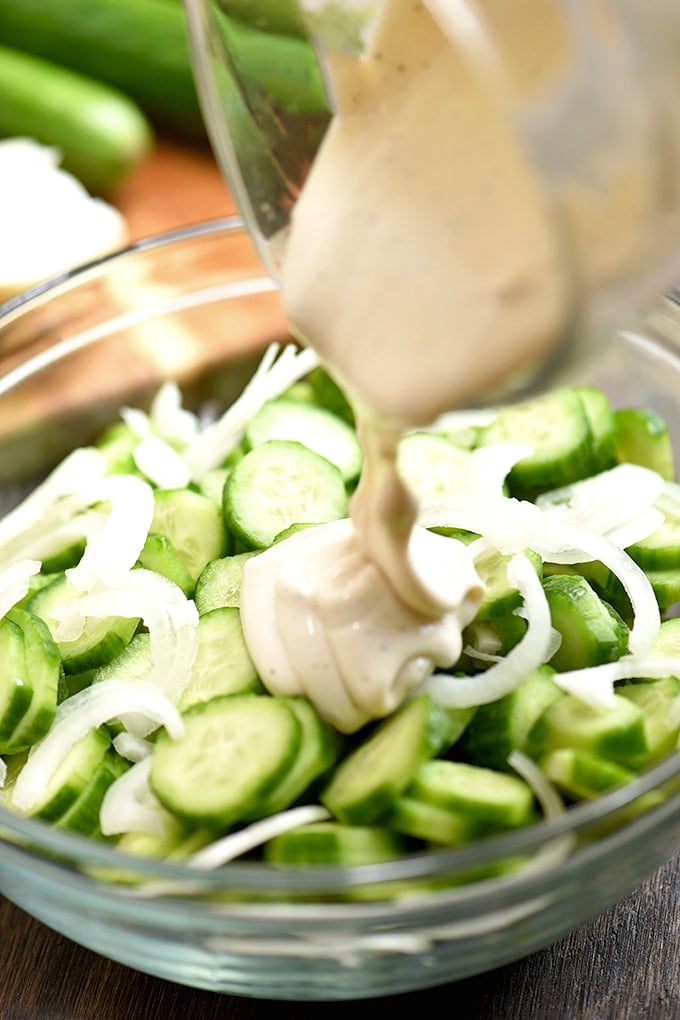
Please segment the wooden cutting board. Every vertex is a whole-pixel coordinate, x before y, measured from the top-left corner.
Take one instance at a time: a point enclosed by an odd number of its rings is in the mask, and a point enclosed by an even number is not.
[[[125,214],[131,240],[205,220],[235,214],[235,205],[209,147],[190,147],[168,141],[161,140],[150,155],[114,193],[110,200]]]

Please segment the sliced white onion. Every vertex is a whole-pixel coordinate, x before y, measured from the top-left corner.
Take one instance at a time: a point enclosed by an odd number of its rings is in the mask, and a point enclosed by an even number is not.
[[[565,809],[562,799],[555,788],[535,762],[520,750],[512,750],[507,759],[508,763],[531,788],[540,805],[546,819],[555,818],[562,814]]]
[[[92,484],[102,477],[106,468],[105,457],[95,448],[79,448],[66,457],[43,482],[39,485],[19,504],[0,520],[0,547],[5,551],[14,541],[35,531],[39,534],[47,533],[56,525],[62,523],[87,506],[91,502],[90,491]]]
[[[170,489],[187,487],[191,480],[191,473],[185,459],[167,442],[158,436],[149,436],[139,442],[133,452],[133,459],[138,469],[151,481],[160,488]]]
[[[462,528],[482,534],[503,556],[520,552],[541,540],[546,528],[545,516],[539,508],[530,502],[504,497],[465,493],[422,507],[418,516],[418,523],[426,528],[441,527]]]
[[[116,835],[128,832],[141,832],[159,836],[163,832],[166,813],[150,788],[149,779],[152,763],[151,757],[147,757],[135,764],[112,783],[107,790],[101,804],[99,822],[103,835]]]
[[[110,504],[110,510],[103,528],[99,534],[91,537],[79,564],[66,572],[70,584],[82,591],[88,591],[100,583],[114,587],[121,584],[138,559],[150,528],[154,510],[153,492],[148,483],[133,475],[111,475],[102,480],[99,492],[100,498]]]
[[[41,566],[40,562],[36,560],[24,560],[10,566],[0,574],[0,618],[4,617],[9,610],[26,595],[29,589],[31,577],[39,573]]]
[[[673,516],[680,517],[680,484],[673,482],[665,482],[662,491],[661,495],[657,501],[657,505],[662,511],[666,511]]]
[[[552,627],[549,608],[543,588],[534,568],[526,556],[520,553],[514,556],[508,565],[508,580],[522,592],[528,625],[524,637],[503,659],[483,673],[468,677],[456,677],[445,674],[435,674],[427,680],[420,689],[427,692],[444,707],[465,708],[493,702],[507,694],[546,661],[551,644]]]
[[[18,776],[12,798],[14,804],[19,810],[29,811],[35,806],[62,761],[71,748],[89,732],[109,721],[133,713],[146,717],[154,728],[164,726],[173,739],[183,735],[184,724],[178,711],[156,684],[147,681],[107,680],[88,687],[62,702],[58,707],[54,722],[48,734],[32,748],[28,758]]]
[[[153,680],[173,703],[177,702],[190,676],[198,646],[198,613],[194,602],[188,599],[176,584],[150,570],[136,569],[129,572],[123,582],[117,589],[109,591],[94,591],[80,599],[79,612],[84,617],[104,618],[110,616],[121,616],[127,618],[141,618],[149,631],[151,652],[151,670],[147,679]]]
[[[7,776],[7,765],[3,758],[0,757],[0,789],[3,789],[5,785]]]
[[[661,493],[664,485],[663,479],[655,472],[635,464],[620,464],[599,474],[537,496],[536,504],[553,518],[561,522],[604,534],[629,522],[652,507]]]
[[[153,750],[153,743],[126,731],[123,731],[115,736],[112,742],[115,750],[122,757],[131,762],[139,762],[149,757]]]
[[[607,539],[620,548],[625,549],[645,539],[660,527],[664,520],[664,515],[659,509],[650,508],[628,522],[610,530],[606,534]]]
[[[145,438],[152,434],[153,430],[149,416],[141,409],[129,407],[121,407],[120,412],[121,418],[133,434],[137,436],[140,440]]]
[[[207,472],[219,466],[227,455],[238,443],[249,421],[265,403],[281,394],[318,364],[318,356],[310,349],[297,350],[292,344],[285,347],[278,358],[279,345],[275,343],[269,346],[252,378],[237,399],[218,420],[201,432],[185,451],[185,458],[190,467],[194,481],[200,481]]]
[[[196,869],[207,870],[216,868],[267,842],[280,834],[316,822],[328,820],[331,816],[327,809],[319,805],[303,805],[262,819],[234,833],[229,834],[201,849],[188,860],[188,866]]]
[[[199,420],[197,416],[182,406],[182,398],[180,390],[176,382],[167,380],[159,389],[152,402],[149,415],[153,430],[157,435],[172,445],[182,447],[186,446],[196,435],[199,429]]]
[[[655,679],[673,676],[680,678],[680,658],[654,656],[625,656],[614,662],[555,674],[553,680],[563,690],[589,706],[599,710],[606,710],[616,706],[614,683],[626,679]]]
[[[532,546],[546,560],[557,563],[573,563],[596,560],[600,561],[614,573],[622,584],[631,603],[634,620],[629,636],[629,647],[632,653],[642,655],[649,651],[657,638],[660,625],[660,614],[652,586],[645,574],[629,556],[605,537],[575,526],[551,522],[544,542]]]

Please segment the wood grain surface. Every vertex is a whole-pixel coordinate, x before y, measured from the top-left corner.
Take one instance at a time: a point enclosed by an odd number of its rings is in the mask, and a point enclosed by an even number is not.
[[[424,1015],[467,1020],[680,1020],[680,855],[617,907],[569,937],[519,963],[445,987],[399,997],[399,1005]],[[214,995],[152,978],[105,960],[55,934],[0,897],[0,1020],[248,1020],[262,1018],[301,1020],[336,1020],[358,1007],[345,1003],[326,1004],[269,1002]],[[114,197],[127,218],[132,239],[235,211],[233,203],[210,154],[204,150],[189,150],[163,143]],[[373,1000],[375,1007],[394,1008],[394,999]]]

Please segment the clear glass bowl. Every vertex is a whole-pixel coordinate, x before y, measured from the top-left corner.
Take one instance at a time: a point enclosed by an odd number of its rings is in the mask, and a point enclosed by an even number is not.
[[[283,870],[253,863],[235,863],[213,872],[118,855],[109,845],[87,841],[0,810],[0,891],[29,913],[83,946],[140,970],[191,986],[270,999],[325,1000],[381,996],[432,986],[491,969],[530,953],[567,933],[630,891],[680,846],[680,754],[675,754],[624,789],[568,811],[558,819],[464,848],[353,869]],[[0,451],[3,510],[17,498],[28,474],[36,474],[70,445],[88,441],[124,401],[143,402],[164,375],[178,376],[194,401],[227,400],[241,387],[264,344],[286,332],[278,296],[236,219],[201,225],[148,241],[47,284],[0,309]],[[671,299],[660,302],[654,322],[621,335],[614,354],[581,380],[603,386],[617,404],[650,404],[667,418],[680,450],[680,309]],[[525,861],[519,870],[502,876],[498,865],[509,857]]]

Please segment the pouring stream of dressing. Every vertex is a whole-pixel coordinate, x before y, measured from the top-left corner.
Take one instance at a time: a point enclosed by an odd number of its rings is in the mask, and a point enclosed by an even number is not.
[[[423,544],[415,527],[417,507],[397,471],[397,444],[404,430],[431,422],[440,413],[549,356],[565,333],[570,297],[554,206],[520,137],[510,109],[504,68],[512,51],[524,70],[523,91],[549,76],[551,59],[559,69],[568,50],[566,26],[552,18],[549,51],[540,62],[522,61],[517,50],[526,22],[515,22],[514,50],[506,18],[494,17],[506,52],[502,63],[469,4],[386,0],[365,56],[349,71],[343,66],[337,82],[338,109],[295,208],[283,267],[282,292],[292,330],[319,353],[352,399],[365,458],[363,474],[352,501],[350,529],[313,529],[256,557],[246,564],[241,611],[246,638],[262,679],[272,693],[304,694],[341,730],[350,731],[394,709],[435,666],[451,667],[461,653],[460,633],[478,607],[483,589],[462,546],[436,535]],[[550,0],[527,0],[540,15],[555,9]],[[491,16],[498,5],[490,0],[476,5]],[[378,646],[384,661],[371,676]],[[361,662],[367,663],[357,684],[355,672]]]

